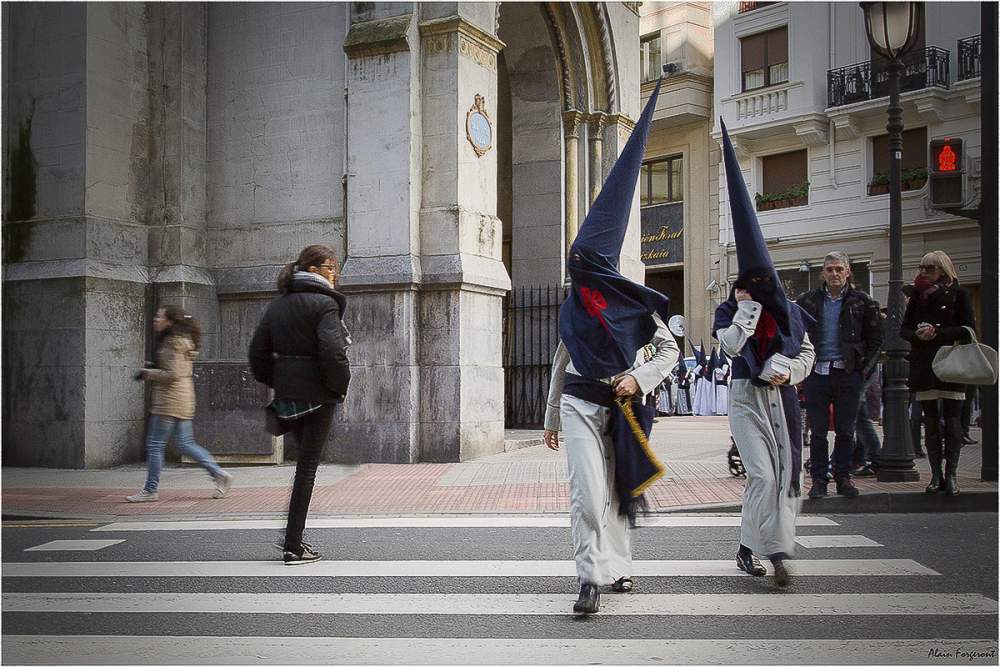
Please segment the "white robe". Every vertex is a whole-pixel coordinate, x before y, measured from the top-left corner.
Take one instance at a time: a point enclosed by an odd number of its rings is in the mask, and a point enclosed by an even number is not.
[[[795,521],[801,502],[801,497],[790,497],[789,492],[794,474],[801,488],[801,469],[792,470],[789,432],[779,391],[776,387],[756,387],[747,379],[733,379],[730,386],[730,427],[747,474],[741,514],[741,543],[760,555],[769,556],[780,553],[792,556],[795,546]],[[732,357],[738,356],[749,338],[753,335],[761,310],[759,303],[741,300],[731,326],[715,331],[725,353]],[[799,354],[791,360],[790,385],[800,383],[810,374],[815,357],[813,345],[805,335]]]
[[[729,393],[728,383],[725,381],[728,374],[729,368],[728,363],[722,367],[715,370],[714,373],[715,387],[714,385],[715,395],[714,414],[719,415],[725,415],[728,413]]]
[[[571,532],[578,579],[582,583],[605,585],[613,583],[620,577],[633,575],[627,518],[618,513],[619,504],[614,484],[615,457],[611,436],[606,433],[610,409],[563,393],[565,374],[577,372],[561,340],[554,355],[544,426],[546,430],[563,431],[569,472]],[[647,362],[644,349],[639,350],[632,368],[622,375],[629,374],[636,380],[641,396],[648,396],[664,379],[677,362],[679,347],[660,317],[653,314],[657,328],[652,341],[652,355]],[[610,384],[613,378],[600,380]]]

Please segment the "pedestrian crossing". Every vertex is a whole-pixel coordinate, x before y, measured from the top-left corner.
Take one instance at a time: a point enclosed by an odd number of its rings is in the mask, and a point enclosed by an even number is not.
[[[737,570],[731,556],[739,537],[739,516],[687,515],[654,516],[636,536],[635,593],[602,593],[600,613],[582,620],[570,613],[577,590],[566,516],[348,517],[311,520],[306,533],[327,559],[303,567],[284,567],[270,543],[284,522],[269,520],[115,522],[94,527],[58,528],[32,543],[30,531],[4,532],[2,660],[4,664],[796,664],[926,664],[945,654],[964,664],[996,664],[998,602],[990,590],[963,585],[964,579],[895,544],[885,532],[875,535],[826,517],[799,517],[800,557],[789,564],[794,576],[792,587],[778,590],[771,577],[751,578]],[[180,549],[192,555],[185,560],[169,558]]]

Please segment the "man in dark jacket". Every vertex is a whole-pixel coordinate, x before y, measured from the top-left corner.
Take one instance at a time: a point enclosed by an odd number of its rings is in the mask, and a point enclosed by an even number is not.
[[[835,437],[833,456],[834,476],[838,494],[851,498],[860,494],[851,480],[852,456],[856,422],[862,396],[876,366],[883,336],[878,303],[866,293],[851,286],[850,260],[846,253],[837,251],[825,256],[822,272],[823,285],[800,296],[797,303],[816,320],[807,332],[816,347],[816,365],[805,383],[805,397],[810,429],[810,452],[812,484],[808,497],[815,498],[827,496],[827,473],[829,462],[827,433],[829,428],[830,405],[833,406]]]

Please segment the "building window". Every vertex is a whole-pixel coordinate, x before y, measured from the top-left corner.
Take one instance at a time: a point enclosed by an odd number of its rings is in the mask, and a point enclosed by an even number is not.
[[[901,186],[902,191],[919,189],[923,187],[928,177],[927,164],[928,143],[927,136],[927,127],[904,130],[902,133],[903,149],[901,164]],[[867,193],[872,196],[888,193],[889,179],[888,134],[871,137],[872,161],[872,170]]]
[[[640,195],[641,206],[650,206],[683,201],[683,156],[675,156],[643,163],[640,175]]]
[[[742,90],[747,91],[788,82],[788,63],[787,26],[741,38],[741,53]]]
[[[810,265],[808,271],[797,268],[781,269],[777,271],[780,280],[787,297],[794,300],[809,290],[816,289],[822,285],[820,274],[822,267],[821,261],[814,265]],[[866,262],[852,262],[851,266],[852,274],[850,279],[853,286],[867,293],[871,293],[870,276],[870,265]]]
[[[756,195],[757,210],[762,211],[808,204],[808,154],[806,149],[761,157],[762,179],[762,191]]]
[[[640,45],[641,49],[640,54],[640,62],[642,77],[642,82],[654,81],[660,77],[661,64],[660,33],[656,33],[642,38]]]

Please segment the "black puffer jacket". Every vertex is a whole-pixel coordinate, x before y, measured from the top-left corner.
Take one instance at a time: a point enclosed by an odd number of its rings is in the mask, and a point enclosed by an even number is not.
[[[249,359],[254,378],[274,389],[276,398],[328,403],[342,402],[347,392],[350,376],[350,367],[346,352],[349,342],[349,335],[342,321],[346,298],[313,274],[295,273],[289,291],[271,302],[256,329],[250,345]]]
[[[838,338],[845,356],[846,368],[847,372],[860,371],[865,378],[872,372],[878,359],[883,342],[883,332],[878,303],[863,291],[847,286],[842,292],[843,303],[838,324],[839,329]],[[814,345],[818,345],[822,335],[822,309],[826,299],[825,288],[821,287],[802,294],[797,300],[798,304],[817,321],[808,329],[808,334]]]
[[[956,281],[948,285],[942,285],[926,300],[916,295],[910,298],[900,329],[900,336],[912,344],[909,355],[910,381],[910,390],[915,392],[937,390],[964,393],[965,385],[940,382],[933,372],[932,363],[938,350],[957,341],[968,342],[968,333],[963,327],[967,326],[975,329],[975,317],[970,296]],[[924,321],[935,326],[937,335],[930,341],[922,341],[916,335],[917,326]]]

